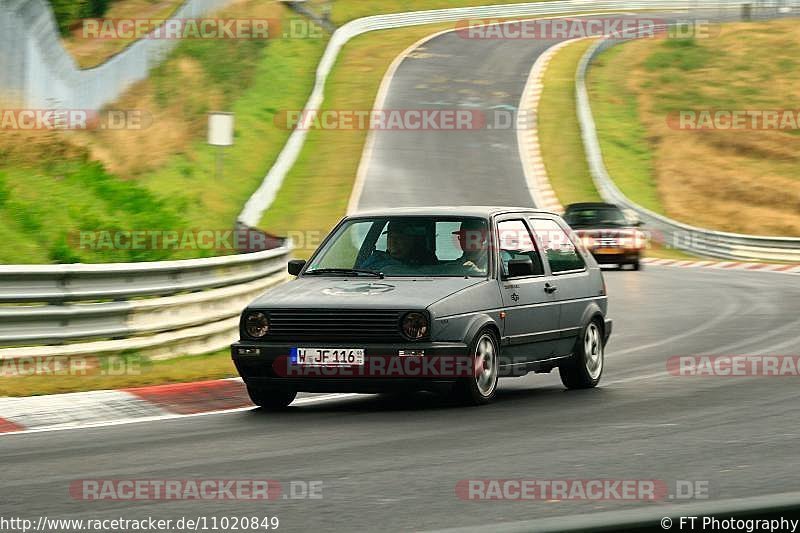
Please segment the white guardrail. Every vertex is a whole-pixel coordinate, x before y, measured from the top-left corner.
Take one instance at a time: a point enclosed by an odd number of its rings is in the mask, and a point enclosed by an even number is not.
[[[93,265],[0,265],[0,360],[27,357],[138,353],[153,358],[204,353],[224,348],[237,336],[239,313],[244,306],[267,288],[286,279],[285,268],[292,250],[285,246],[274,250],[206,259],[144,263]],[[342,46],[353,37],[370,31],[466,19],[532,16],[581,12],[586,10],[677,9],[697,6],[695,0],[633,1],[604,1],[569,0],[438,10],[367,17],[350,22],[335,32],[318,68],[315,86],[306,106],[308,110],[319,108],[322,102],[326,80]],[[248,202],[239,221],[250,227],[256,227],[263,212],[271,203],[286,174],[296,160],[305,139],[305,130],[295,130],[261,186]],[[729,7],[743,3],[719,1],[702,4]]]
[[[735,260],[758,260],[800,262],[800,238],[790,237],[774,237],[738,234],[704,229],[679,222],[645,208],[629,199],[614,183],[605,166],[586,87],[586,77],[593,60],[605,50],[626,40],[614,37],[602,40],[592,45],[580,61],[576,76],[576,90],[577,112],[590,171],[599,194],[605,201],[619,205],[635,212],[651,233],[652,238],[670,247],[706,256]]]

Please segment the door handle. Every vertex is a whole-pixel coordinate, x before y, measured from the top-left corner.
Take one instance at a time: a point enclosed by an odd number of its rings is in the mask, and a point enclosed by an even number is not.
[[[546,283],[544,287],[544,291],[549,294],[551,294],[555,293],[558,289],[558,287],[554,286],[549,283]]]

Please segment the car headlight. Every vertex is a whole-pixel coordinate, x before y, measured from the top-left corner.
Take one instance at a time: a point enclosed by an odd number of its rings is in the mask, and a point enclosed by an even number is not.
[[[428,335],[429,327],[428,318],[424,313],[414,312],[410,312],[405,315],[402,321],[402,331],[405,337],[411,340],[418,340],[423,338]]]
[[[260,338],[265,336],[269,330],[269,322],[267,317],[264,313],[256,312],[247,315],[245,319],[245,330],[248,336],[252,338]]]
[[[642,243],[642,237],[641,233],[635,232],[621,239],[621,244],[627,249],[639,249],[643,248]]]

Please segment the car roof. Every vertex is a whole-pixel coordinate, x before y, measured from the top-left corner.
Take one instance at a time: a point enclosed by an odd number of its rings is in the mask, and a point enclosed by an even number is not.
[[[585,202],[583,203],[576,203],[566,206],[565,210],[569,210],[575,208],[620,208],[615,204],[600,202]]]
[[[431,206],[427,207],[401,207],[378,209],[373,209],[357,212],[348,217],[395,216],[458,216],[487,218],[498,215],[508,213],[517,213],[522,212],[532,214],[542,214],[557,215],[556,213],[532,208],[520,207],[496,206]]]

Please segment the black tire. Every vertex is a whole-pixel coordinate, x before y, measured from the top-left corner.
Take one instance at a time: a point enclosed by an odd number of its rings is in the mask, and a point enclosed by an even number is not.
[[[475,362],[473,369],[477,375],[477,360],[479,356],[483,358],[482,373],[473,377],[460,379],[456,386],[456,391],[459,402],[465,405],[485,405],[495,400],[499,374],[498,363],[500,352],[497,335],[492,328],[483,328],[478,333],[470,344],[469,353]],[[492,356],[487,359],[487,342],[491,347]]]
[[[293,402],[296,397],[297,393],[293,391],[267,389],[263,389],[247,386],[247,390],[251,400],[254,404],[266,410],[281,410],[286,408]]]
[[[641,264],[639,259],[638,258],[635,262],[631,263],[632,268],[634,271],[638,271],[641,270]]]
[[[602,376],[604,365],[604,339],[602,323],[598,320],[594,319],[581,330],[581,335],[577,340],[573,355],[568,362],[561,365],[559,371],[563,385],[569,389],[584,389],[596,387]],[[595,350],[591,354],[586,351]],[[599,368],[597,365],[599,360]]]

